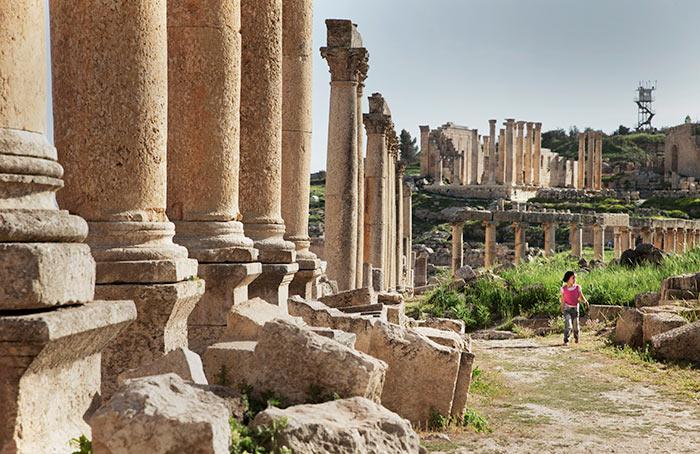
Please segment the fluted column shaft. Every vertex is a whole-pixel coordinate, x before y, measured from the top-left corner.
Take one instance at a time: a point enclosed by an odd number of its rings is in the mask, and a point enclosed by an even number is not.
[[[536,186],[541,186],[541,128],[542,124],[537,121],[534,125],[534,141],[533,148],[534,146],[533,155],[534,166],[533,179],[533,184]]]
[[[403,179],[405,172],[406,166],[404,162],[400,161],[397,169],[396,178],[395,201],[396,213],[395,217],[396,233],[394,241],[396,288],[399,291],[403,291],[403,282],[404,236],[404,203],[403,190],[404,186]]]
[[[511,186],[515,183],[514,167],[515,163],[514,146],[514,131],[515,119],[506,119],[505,126],[506,126],[505,131],[505,184]]]

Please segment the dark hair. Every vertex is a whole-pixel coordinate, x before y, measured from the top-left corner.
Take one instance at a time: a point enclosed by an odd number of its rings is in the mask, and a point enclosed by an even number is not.
[[[566,283],[571,277],[575,275],[575,272],[573,271],[566,271],[563,278],[562,282]]]

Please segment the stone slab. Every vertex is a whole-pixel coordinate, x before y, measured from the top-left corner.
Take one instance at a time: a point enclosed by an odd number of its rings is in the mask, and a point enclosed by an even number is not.
[[[172,258],[174,259],[131,261],[105,262],[96,262],[97,284],[144,284],[177,283],[197,276],[198,264],[196,260],[187,258]]]

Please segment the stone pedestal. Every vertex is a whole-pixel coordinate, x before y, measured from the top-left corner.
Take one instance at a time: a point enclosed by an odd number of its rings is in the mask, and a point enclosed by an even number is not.
[[[456,224],[452,224],[451,229],[452,240],[451,241],[451,270],[453,274],[463,266],[463,223],[458,223]]]
[[[484,224],[485,233],[484,248],[484,268],[488,270],[493,268],[495,264],[496,254],[496,230],[497,224],[494,222],[485,221]]]
[[[322,274],[322,262],[318,259],[310,261],[306,260],[297,260],[300,269],[295,273],[293,278],[289,285],[289,296],[299,295],[305,299],[309,299],[316,298],[318,294],[318,281]]]
[[[414,273],[414,283],[415,287],[422,287],[427,285],[427,272],[428,258],[428,254],[424,252],[420,252],[416,258],[416,261]]]
[[[553,256],[556,251],[556,241],[555,237],[557,224],[553,223],[548,223],[543,223],[544,237],[544,255],[547,257]]]
[[[248,287],[248,295],[250,299],[258,297],[272,304],[278,305],[286,311],[289,294],[289,286],[295,274],[299,269],[298,263],[282,264],[270,264],[262,263],[262,274],[250,283]]]
[[[603,261],[604,259],[605,230],[605,226],[596,224],[592,226],[593,234],[593,244],[594,252],[593,259]]]
[[[578,258],[582,258],[583,242],[582,227],[577,224],[570,224],[570,241],[571,255]]]

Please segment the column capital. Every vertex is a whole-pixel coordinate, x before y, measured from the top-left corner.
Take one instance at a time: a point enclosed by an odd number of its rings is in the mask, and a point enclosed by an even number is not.
[[[490,125],[496,125],[497,121],[496,119],[490,119],[489,122]]]
[[[369,56],[367,49],[363,48],[327,47],[322,47],[320,51],[323,58],[327,60],[332,82],[340,82],[344,81],[358,83],[363,83],[367,76]]]
[[[541,130],[542,124],[541,122],[535,122],[534,124],[535,128],[537,131]]]

